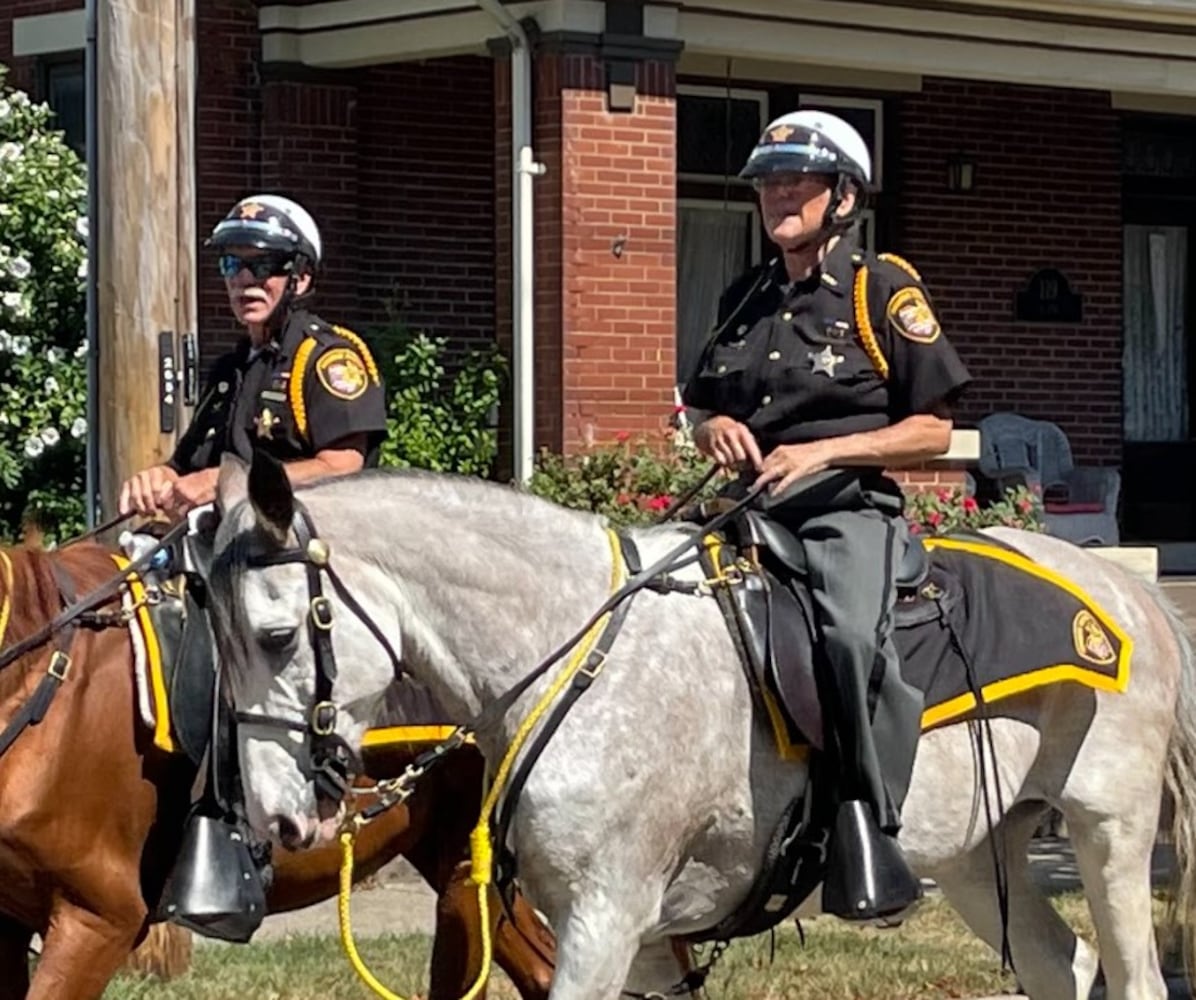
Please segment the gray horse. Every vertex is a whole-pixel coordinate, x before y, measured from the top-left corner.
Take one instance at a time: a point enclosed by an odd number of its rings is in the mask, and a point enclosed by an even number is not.
[[[564,722],[532,772],[511,829],[526,893],[550,920],[560,940],[552,1000],[612,1000],[625,988],[660,991],[676,978],[668,940],[713,927],[745,898],[783,806],[806,786],[805,764],[779,760],[768,726],[753,713],[753,699],[715,601],[707,596],[640,593],[599,679]],[[1041,564],[1078,580],[1134,640],[1131,684],[1121,695],[1065,683],[1019,695],[993,707],[992,735],[1005,811],[998,828],[1007,858],[1009,947],[1022,987],[1036,1000],[1087,998],[1098,973],[1098,955],[1066,926],[1030,879],[1026,847],[1044,810],[1054,805],[1067,819],[1097,933],[1108,998],[1166,998],[1152,926],[1150,864],[1165,777],[1176,799],[1181,868],[1180,911],[1189,932],[1196,922],[1190,849],[1196,836],[1196,676],[1183,628],[1158,592],[1092,553],[1042,535],[1001,529],[994,534]],[[357,610],[331,589],[337,734],[355,747],[395,673],[391,658],[357,612],[369,617],[411,673],[461,722],[497,700],[608,598],[613,562],[605,522],[498,485],[430,474],[369,472],[303,489],[299,496]],[[306,565],[270,564],[270,555],[295,546],[294,499],[284,476],[262,464],[251,473],[230,464],[221,473],[220,503],[225,512],[211,581],[214,617],[237,711],[286,721],[295,731],[255,723],[241,726],[242,769],[249,819],[258,834],[296,848],[333,835],[338,821],[313,792],[304,732],[316,695]],[[918,873],[934,879],[971,928],[994,948],[1001,944],[1001,921],[973,734],[965,721],[930,731],[920,745],[900,842]],[[496,762],[545,680],[478,739],[486,759]],[[666,526],[633,532],[646,566],[681,541],[687,528]]]

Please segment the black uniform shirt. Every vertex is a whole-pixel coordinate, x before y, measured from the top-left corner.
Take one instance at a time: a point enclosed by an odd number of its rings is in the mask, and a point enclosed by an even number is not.
[[[718,325],[683,393],[686,405],[708,413],[726,415],[748,425],[765,455],[780,444],[806,442],[882,428],[929,409],[941,400],[950,402],[971,380],[965,367],[942,333],[921,282],[903,267],[859,250],[851,239],[841,239],[809,279],[789,286],[782,262],[777,259],[737,280],[720,300]],[[854,298],[858,271],[866,267],[866,307],[871,339],[859,329]]]
[[[351,435],[366,434],[366,465],[376,464],[378,448],[386,432],[385,394],[367,350],[314,315],[302,310],[292,313],[280,337],[255,354],[247,338],[215,362],[196,412],[168,464],[180,475],[219,465],[222,453],[229,450],[249,462],[256,446],[284,462],[308,458]],[[302,365],[300,389],[290,386],[297,366]]]

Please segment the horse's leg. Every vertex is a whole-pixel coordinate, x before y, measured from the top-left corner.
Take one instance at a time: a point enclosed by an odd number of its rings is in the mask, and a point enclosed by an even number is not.
[[[42,953],[32,980],[27,1000],[97,1000],[129,954],[141,926],[140,921],[117,924],[96,914],[60,899],[54,906]]]
[[[549,1000],[617,1000],[620,996],[640,947],[640,936],[652,920],[647,913],[640,916],[630,902],[614,894],[609,897],[588,889],[583,897],[575,898],[561,922],[562,929],[558,937],[557,962]]]
[[[1064,811],[1097,935],[1108,1000],[1166,1000],[1168,991],[1160,968],[1152,918],[1151,881],[1151,855],[1156,833],[1159,800],[1156,796],[1143,812],[1133,811],[1118,817],[1096,817],[1078,810]]]
[[[0,917],[0,1000],[24,1000],[29,986],[28,963],[32,932],[11,921]]]
[[[1086,1000],[1097,974],[1097,955],[1081,940],[1077,938],[1036,885],[1031,876],[1027,854],[1029,842],[1043,811],[1028,803],[1010,813],[995,832],[999,843],[1005,846],[1004,868],[1008,887],[1008,932],[1010,949],[1017,978],[1030,1000]],[[1002,933],[996,878],[991,847],[987,838],[967,853],[931,872],[948,900],[974,932],[1000,954]]]

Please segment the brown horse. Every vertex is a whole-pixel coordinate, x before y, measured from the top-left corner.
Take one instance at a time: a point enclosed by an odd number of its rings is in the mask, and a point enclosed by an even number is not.
[[[70,641],[71,666],[43,721],[24,730],[0,759],[0,1000],[91,1000],[98,996],[144,933],[179,846],[196,770],[187,759],[157,751],[138,714],[130,639],[122,627],[77,627]],[[482,781],[482,759],[471,751],[457,754],[428,775],[408,803],[385,814],[362,833],[357,844],[358,875],[363,877],[403,852],[439,895],[431,998],[460,997],[476,975],[480,945],[475,941],[476,897],[463,864]],[[35,632],[63,609],[64,599],[52,568],[55,562],[80,597],[111,577],[115,568],[109,549],[83,542],[53,554],[29,549],[6,549],[0,562],[0,646],[10,645]],[[517,903],[514,926],[501,916],[495,930],[495,956],[525,998],[546,998],[551,972],[552,942],[525,903]],[[335,894],[339,856],[319,850],[305,855],[278,854],[270,910],[292,909]],[[7,725],[45,675],[52,648],[47,643],[0,670],[0,729]],[[379,749],[370,762],[381,774],[402,769],[411,751]],[[41,956],[30,982],[27,950],[35,931],[44,938]]]

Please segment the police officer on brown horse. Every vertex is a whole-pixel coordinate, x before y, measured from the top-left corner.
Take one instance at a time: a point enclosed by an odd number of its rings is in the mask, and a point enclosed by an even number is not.
[[[254,448],[263,449],[282,461],[293,484],[353,472],[374,463],[386,429],[385,398],[379,373],[366,346],[349,330],[328,324],[307,308],[322,255],[322,239],[316,223],[304,208],[289,198],[264,193],[240,200],[214,229],[207,244],[220,251],[218,262],[233,314],[247,331],[234,350],[217,359],[192,421],[168,462],[140,471],[121,487],[120,510],[149,514],[159,510],[180,514],[214,499],[221,455],[229,451],[250,462]]]
[[[902,494],[884,470],[925,460],[948,449],[952,426],[951,405],[970,377],[943,334],[918,274],[900,258],[865,252],[855,236],[871,177],[870,152],[857,130],[833,114],[809,110],[782,116],[767,127],[740,174],[754,183],[766,231],[782,255],[734,283],[722,297],[715,331],[685,391],[685,403],[697,412],[697,447],[725,466],[749,470],[747,484],[768,485],[764,506],[797,534],[803,544],[827,670],[822,691],[829,692],[839,779],[823,906],[847,918],[871,918],[899,912],[919,897],[919,884],[909,870],[896,840],[920,731],[921,694],[902,680],[892,635],[896,569],[905,547]]]
[[[233,314],[247,332],[234,349],[216,360],[192,420],[168,462],[136,473],[121,487],[120,509],[145,514],[163,512],[178,517],[215,499],[221,458],[228,452],[248,463],[259,448],[280,461],[293,484],[349,473],[374,464],[387,427],[382,380],[366,345],[353,332],[327,323],[308,309],[322,252],[322,237],[311,215],[293,199],[263,193],[240,200],[213,231],[207,243],[219,251],[218,261]],[[250,856],[240,810],[232,721],[216,694],[220,683],[211,666],[211,644],[202,607],[203,572],[192,572],[184,592],[181,633],[173,650],[172,694],[186,686],[179,700],[189,708],[175,716],[175,727],[186,727],[188,737],[180,741],[197,764],[206,747],[207,772],[204,795],[189,818],[178,860],[163,900],[163,913],[204,935],[247,941],[263,918],[262,853]],[[194,534],[186,540],[189,557],[206,547]],[[198,570],[203,559],[191,558],[189,569]]]

